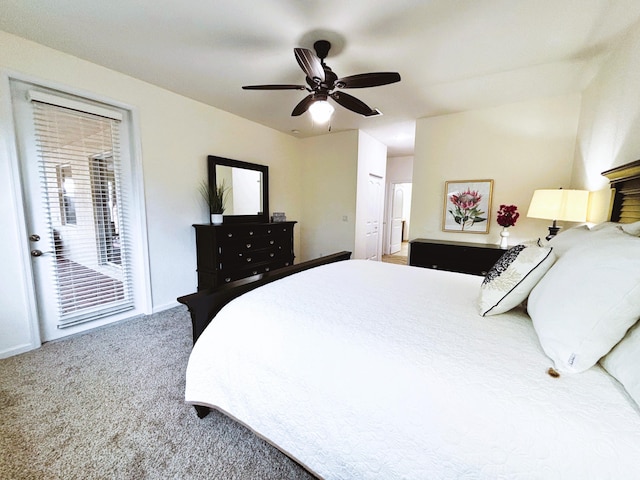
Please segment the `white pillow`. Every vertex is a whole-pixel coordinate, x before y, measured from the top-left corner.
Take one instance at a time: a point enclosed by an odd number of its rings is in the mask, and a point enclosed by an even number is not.
[[[640,322],[637,322],[635,326],[631,328],[625,336],[600,362],[602,366],[624,386],[626,390],[640,407]]]
[[[640,221],[636,222],[627,224],[621,224],[621,226],[622,230],[629,234],[636,236],[640,236]]]
[[[588,369],[613,348],[640,316],[640,238],[629,235],[619,229],[611,230],[612,234],[593,238],[583,246],[577,246],[564,253],[534,288],[529,296],[527,308],[544,351],[555,363],[557,371],[577,373]]]
[[[599,231],[605,229],[619,228],[628,234],[636,236],[640,236],[640,221],[637,222],[629,223],[605,222],[595,225],[589,230],[594,231]]]
[[[555,256],[551,247],[534,244],[529,245],[521,244],[511,248],[504,254],[500,258],[487,274],[482,284],[478,301],[479,312],[482,316],[493,315],[503,313],[515,307],[524,301],[534,287],[555,261]]]
[[[560,233],[554,237],[547,243],[554,248],[555,255],[559,258],[563,256],[569,250],[576,247],[584,247],[596,242],[600,242],[609,238],[617,238],[622,231],[621,224],[611,222],[607,222],[602,224],[597,225],[590,229],[585,225],[574,227]]]
[[[554,253],[557,257],[561,257],[565,253],[573,246],[582,244],[590,233],[588,226],[582,225],[565,230],[563,230],[558,234],[550,239],[548,243],[554,248]]]

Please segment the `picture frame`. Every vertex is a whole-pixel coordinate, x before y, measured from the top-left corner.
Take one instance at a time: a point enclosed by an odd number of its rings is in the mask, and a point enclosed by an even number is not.
[[[446,181],[445,186],[442,230],[446,232],[467,233],[476,233],[485,234],[489,233],[491,216],[493,184],[493,179],[482,179],[480,180],[464,180]]]

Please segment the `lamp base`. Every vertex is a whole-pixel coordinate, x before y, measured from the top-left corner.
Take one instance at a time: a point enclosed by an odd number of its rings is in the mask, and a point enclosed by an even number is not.
[[[557,235],[561,228],[562,227],[557,227],[554,221],[554,225],[548,227],[549,231],[549,235],[546,237],[545,237],[547,241],[551,240],[553,237]]]

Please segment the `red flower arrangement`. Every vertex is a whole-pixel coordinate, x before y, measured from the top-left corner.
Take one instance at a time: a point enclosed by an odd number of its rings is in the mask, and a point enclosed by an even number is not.
[[[513,205],[500,205],[500,208],[497,213],[497,222],[500,226],[505,227],[509,227],[514,226],[516,222],[520,215],[517,211],[517,206]]]

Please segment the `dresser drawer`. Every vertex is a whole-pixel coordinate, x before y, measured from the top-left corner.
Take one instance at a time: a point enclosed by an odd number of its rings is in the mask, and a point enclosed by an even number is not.
[[[228,283],[232,281],[267,272],[293,264],[293,260],[288,258],[279,258],[269,262],[264,262],[246,266],[242,268],[223,270],[218,271],[216,276],[218,284]]]
[[[249,265],[273,260],[284,255],[291,255],[291,249],[286,250],[281,246],[277,246],[272,248],[245,252],[235,252],[234,254],[226,255],[220,255],[219,268],[221,271],[229,268],[242,268],[243,265]]]
[[[410,242],[409,265],[484,276],[495,263],[505,252],[496,245],[484,244],[476,244],[459,242],[433,241],[422,239],[417,239]]]
[[[292,249],[292,239],[284,237],[259,237],[233,243],[227,243],[223,244],[218,247],[218,255],[223,259],[251,254],[253,252],[258,252],[262,250],[270,250],[286,248]]]
[[[256,239],[270,239],[290,237],[293,227],[285,224],[275,224],[262,224],[236,225],[229,227],[220,229],[217,233],[217,239],[218,243],[227,245],[234,244],[238,242],[247,242],[256,241]]]

